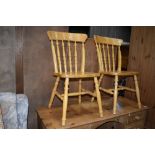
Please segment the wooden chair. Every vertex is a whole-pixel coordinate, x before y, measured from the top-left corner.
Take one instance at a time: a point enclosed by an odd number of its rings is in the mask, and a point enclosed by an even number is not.
[[[111,95],[113,95],[113,114],[116,114],[117,101],[118,91],[121,90],[125,90],[133,92],[137,93],[136,94],[138,105],[139,108],[141,108],[140,96],[137,78],[138,72],[128,71],[121,71],[121,48],[120,50],[121,45],[123,42],[123,40],[99,36],[95,35],[94,38],[96,46],[97,51],[97,55],[99,64],[99,71],[101,74],[99,81],[99,89],[102,91]],[[135,88],[136,89],[134,89],[127,87],[118,85],[118,78],[121,76],[128,77],[132,77],[134,78]],[[101,87],[100,87],[103,77],[104,76],[113,76],[115,80],[114,87],[114,89],[105,89]],[[92,99],[93,102],[94,98],[94,96]]]
[[[51,42],[51,46],[53,57],[54,67],[55,71],[54,72],[54,76],[56,76],[56,80],[51,96],[48,107],[51,108],[55,95],[61,100],[63,101],[62,122],[62,126],[64,126],[66,121],[66,114],[68,102],[68,97],[71,96],[78,96],[78,101],[80,105],[81,102],[81,95],[83,95],[87,94],[92,96],[97,97],[98,107],[99,105],[99,113],[101,118],[103,115],[101,99],[97,77],[101,76],[100,75],[99,73],[89,73],[85,72],[85,46],[84,44],[87,38],[87,34],[80,34],[72,33],[60,32],[48,31],[47,33],[49,38]],[[83,79],[86,78],[94,80],[96,93],[82,89],[82,79]],[[79,85],[78,92],[74,92],[70,93],[68,92],[68,88],[70,79],[79,79]],[[57,89],[59,82],[61,79],[65,79],[64,94],[62,94],[58,93]],[[81,58],[78,62],[78,53],[79,55],[81,51]],[[81,46],[79,51],[77,48],[77,44]]]

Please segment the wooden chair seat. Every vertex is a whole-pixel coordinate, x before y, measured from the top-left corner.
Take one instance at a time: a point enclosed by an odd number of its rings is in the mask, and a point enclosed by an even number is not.
[[[91,78],[95,77],[99,77],[100,75],[100,73],[86,72],[85,73],[79,72],[75,73],[77,74],[73,73],[54,73],[54,76],[57,76],[61,78],[68,78],[66,77],[71,78],[90,78],[93,77]]]
[[[101,74],[112,76],[117,76],[115,75],[122,76],[129,76],[138,75],[139,73],[138,72],[128,71],[119,71],[121,72],[115,71],[117,72],[101,72]]]

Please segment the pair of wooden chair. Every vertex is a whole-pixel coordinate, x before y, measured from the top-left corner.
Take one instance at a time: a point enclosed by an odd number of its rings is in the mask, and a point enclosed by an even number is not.
[[[56,80],[51,96],[48,107],[51,108],[55,96],[56,96],[63,101],[62,122],[62,126],[64,126],[66,121],[66,115],[68,103],[68,97],[73,96],[78,96],[79,103],[81,103],[81,95],[85,95],[87,94],[92,96],[92,102],[96,97],[99,109],[99,113],[100,117],[103,117],[103,113],[102,106],[100,90],[112,95],[114,95],[113,105],[113,113],[116,114],[117,98],[119,90],[128,90],[136,93],[138,102],[138,107],[141,108],[140,98],[138,85],[137,78],[137,72],[125,72],[121,71],[121,52],[120,47],[123,41],[119,39],[116,39],[98,36],[93,36],[96,44],[97,54],[99,65],[99,72],[95,73],[85,72],[86,57],[85,44],[88,35],[84,34],[70,33],[64,32],[60,32],[48,31],[47,33],[49,38],[51,42],[51,47],[53,56],[54,68],[55,70],[54,75],[56,76]],[[118,76],[132,76],[134,77],[136,89],[132,89],[127,87],[118,86]],[[104,75],[111,76],[115,76],[115,85],[114,89],[105,89],[100,86]],[[93,92],[86,90],[82,89],[82,79],[92,79],[95,85],[95,89]],[[71,93],[68,88],[70,79],[78,79],[79,81],[78,92]],[[60,81],[60,79],[65,79],[64,90],[63,94],[58,93],[57,89]],[[81,54],[79,61],[78,59],[78,55]],[[81,49],[77,48],[77,43],[80,48]],[[118,67],[116,70],[116,65]],[[118,59],[118,61],[114,60]]]

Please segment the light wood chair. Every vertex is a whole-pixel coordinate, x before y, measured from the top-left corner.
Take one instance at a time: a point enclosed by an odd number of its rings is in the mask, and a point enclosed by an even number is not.
[[[121,71],[121,48],[120,48],[124,40],[105,37],[94,35],[94,38],[96,46],[98,60],[99,66],[99,71],[101,74],[99,81],[99,87],[100,91],[102,91],[111,95],[113,95],[113,114],[116,114],[117,101],[118,91],[121,90],[125,90],[133,92],[137,93],[136,94],[138,105],[139,108],[141,108],[141,104],[140,97],[139,88],[137,78],[138,72],[128,71]],[[135,85],[135,89],[123,86],[118,85],[118,79],[120,76],[129,77],[133,77]],[[100,87],[102,80],[104,76],[113,76],[114,78],[114,89],[107,89]],[[94,96],[92,99],[93,102],[94,98]]]
[[[92,96],[97,97],[97,102],[98,104],[100,117],[104,116],[103,115],[101,99],[99,88],[98,80],[97,77],[101,77],[99,73],[91,73],[85,72],[85,61],[86,63],[85,56],[85,42],[87,38],[86,34],[69,33],[63,32],[59,32],[49,31],[47,32],[50,42],[51,40],[51,46],[53,57],[54,67],[55,71],[54,72],[54,76],[56,76],[56,80],[51,96],[48,107],[51,108],[55,96],[56,96],[61,100],[63,101],[62,122],[62,126],[64,126],[66,121],[66,114],[68,102],[68,97],[73,96],[78,96],[78,101],[80,105],[81,102],[81,95],[83,95],[87,94]],[[87,91],[83,89],[82,88],[82,79],[83,79],[86,78],[94,80],[96,92]],[[70,93],[68,89],[70,79],[79,79],[79,85],[78,92],[74,92]],[[65,79],[64,93],[62,94],[58,93],[57,89],[58,87],[59,82],[61,79]],[[78,54],[80,54],[81,58],[82,59],[78,60]],[[80,47],[80,51],[77,47],[78,44]]]

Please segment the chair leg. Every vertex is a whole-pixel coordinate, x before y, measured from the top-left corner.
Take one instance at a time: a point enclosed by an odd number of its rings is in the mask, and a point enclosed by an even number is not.
[[[66,78],[65,81],[64,93],[63,104],[63,108],[62,121],[62,126],[65,126],[66,120],[67,104],[68,104],[68,88],[69,82],[69,78]]]
[[[134,80],[135,84],[136,94],[138,104],[138,108],[141,109],[141,105],[140,96],[139,88],[138,84],[137,75],[134,75]]]
[[[99,84],[99,88],[100,86],[103,78],[103,74],[102,73],[99,79],[99,83],[98,81]],[[95,101],[94,100],[94,97],[92,97],[91,102]],[[94,92],[95,92],[95,91],[94,90]]]
[[[79,93],[81,93],[82,86],[81,85],[82,82],[80,78],[79,83]],[[81,104],[81,95],[79,95],[79,104]]]
[[[54,87],[51,94],[50,100],[48,106],[48,108],[52,108],[51,107],[53,103],[53,102],[56,92],[60,79],[60,77],[57,77],[56,80]]]
[[[97,101],[99,107],[99,111],[100,117],[103,117],[103,111],[102,106],[101,97],[99,89],[99,86],[98,82],[97,77],[94,77],[95,89],[96,89]]]
[[[114,91],[113,104],[113,114],[116,114],[117,103],[118,89],[118,76],[116,74],[115,79],[115,85],[114,83],[115,86]]]

